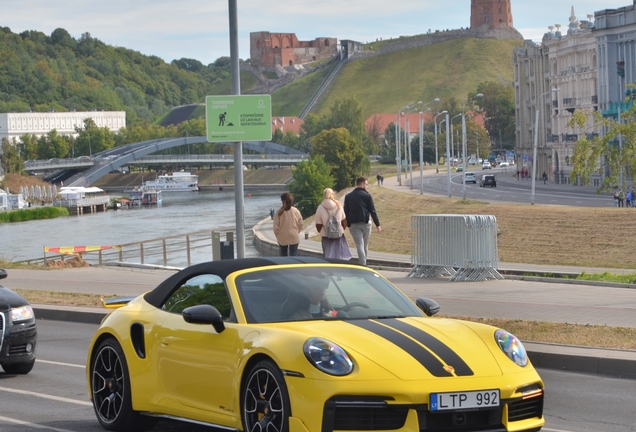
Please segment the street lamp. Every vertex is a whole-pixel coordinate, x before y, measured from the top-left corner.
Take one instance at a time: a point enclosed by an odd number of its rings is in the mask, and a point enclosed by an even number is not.
[[[535,193],[536,171],[537,144],[538,142],[538,128],[540,109],[540,105],[543,101],[543,97],[553,92],[557,92],[561,89],[557,88],[554,88],[542,94],[538,98],[538,103],[536,108],[535,123],[534,137],[533,150],[532,173],[531,194],[531,205],[534,205],[535,201]]]
[[[435,102],[439,102],[440,98],[436,98],[422,105],[420,113],[420,129],[419,145],[420,145],[419,149],[420,179],[420,194],[423,194],[423,140],[424,126],[423,115],[424,111],[423,108]],[[411,173],[411,190],[412,188],[412,164],[410,165]],[[409,151],[410,149],[410,141],[409,143]],[[428,110],[430,111],[430,107]]]
[[[435,131],[435,148],[436,168],[436,173],[439,173],[439,167],[438,160],[439,162],[438,153],[438,132],[436,119],[439,115],[446,114],[448,114],[447,113],[446,109],[438,114],[434,117]],[[441,124],[444,120],[442,120]]]
[[[397,112],[396,116],[397,118],[395,131],[396,133],[396,154],[397,172],[398,184],[401,185],[401,154],[400,131],[400,114],[403,109],[406,109],[418,104],[422,104],[422,100],[418,102],[412,102],[408,104],[401,107]]]
[[[451,140],[451,152],[453,156],[453,158],[455,158],[454,141],[454,130],[453,125],[452,123],[455,118],[457,118],[463,114],[459,113],[451,118],[450,120]]]
[[[462,162],[463,160],[462,181],[462,194],[464,201],[466,198],[466,182],[465,178],[466,168],[466,155],[467,151],[466,146],[466,136],[465,111],[464,113],[465,107],[462,103],[462,137],[463,157]],[[470,98],[468,100],[479,97],[483,97],[483,93],[479,93]]]
[[[449,115],[447,112],[445,116],[446,128],[446,148],[447,170],[447,184],[448,198],[451,198],[451,187],[450,164],[450,151],[449,146],[450,142],[449,131]]]

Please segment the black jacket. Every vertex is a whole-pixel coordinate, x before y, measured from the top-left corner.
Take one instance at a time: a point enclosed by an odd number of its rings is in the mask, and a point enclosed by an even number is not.
[[[379,227],[380,223],[377,215],[372,196],[363,188],[358,187],[345,196],[344,209],[348,227],[350,227],[352,223],[368,223],[370,214],[375,225]]]

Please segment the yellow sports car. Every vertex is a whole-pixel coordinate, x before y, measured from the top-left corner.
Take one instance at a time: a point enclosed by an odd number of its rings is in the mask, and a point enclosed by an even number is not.
[[[432,317],[440,308],[433,300],[421,298],[414,303],[376,271],[361,266],[309,257],[232,259],[198,264],[177,272],[151,291],[130,301],[126,300],[104,320],[91,342],[86,368],[89,393],[99,422],[106,430],[137,431],[151,428],[162,417],[250,432],[417,431],[539,431],[543,425],[544,384],[529,361],[521,341],[506,331],[478,323]]]

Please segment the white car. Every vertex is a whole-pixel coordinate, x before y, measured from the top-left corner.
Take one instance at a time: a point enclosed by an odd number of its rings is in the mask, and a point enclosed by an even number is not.
[[[499,167],[508,167],[510,166],[509,163],[510,162],[501,162],[499,165]]]
[[[489,161],[484,161],[482,166],[482,170],[488,169],[492,169],[491,165]]]
[[[466,171],[464,175],[464,179],[465,183],[471,183],[476,184],[476,176],[474,172],[470,172]]]

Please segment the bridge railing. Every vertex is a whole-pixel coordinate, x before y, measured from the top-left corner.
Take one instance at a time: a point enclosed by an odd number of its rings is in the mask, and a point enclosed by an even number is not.
[[[113,249],[108,249],[78,253],[81,258],[91,265],[118,265],[122,264],[182,268],[194,264],[207,261],[232,258],[236,256],[234,248],[234,226],[218,228],[214,230],[205,230],[116,245]],[[25,264],[40,264],[45,265],[51,261],[62,261],[70,259],[73,255],[48,255],[44,253],[43,257],[20,261]],[[253,230],[246,230],[246,240],[252,240]]]

